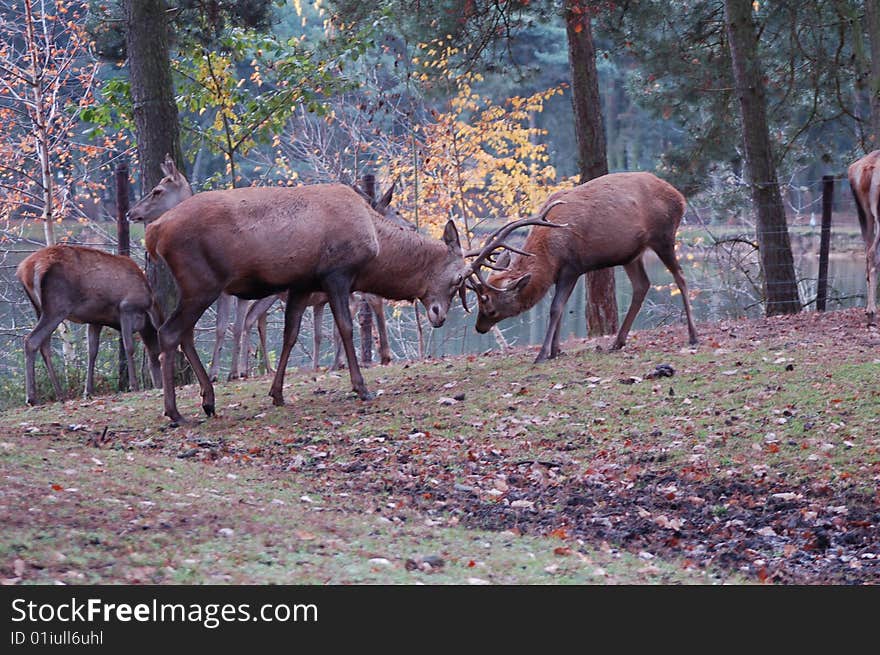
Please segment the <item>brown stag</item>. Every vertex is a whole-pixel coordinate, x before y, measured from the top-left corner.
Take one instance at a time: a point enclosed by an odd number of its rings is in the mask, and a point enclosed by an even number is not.
[[[876,305],[877,271],[880,266],[880,150],[875,150],[850,165],[848,169],[848,178],[855,201],[862,235],[865,246],[867,288],[866,309],[868,326],[876,326]]]
[[[54,245],[42,249],[28,256],[17,266],[16,275],[23,286],[37,314],[38,323],[24,339],[26,362],[26,403],[36,405],[35,356],[39,349],[58,399],[62,392],[51,361],[51,335],[64,319],[88,325],[88,363],[85,390],[86,395],[94,394],[94,368],[102,326],[109,326],[121,332],[127,363],[130,388],[138,390],[133,357],[132,331],[140,332],[149,355],[151,374],[155,386],[160,386],[159,348],[156,327],[161,324],[161,312],[154,299],[145,276],[136,263],[129,258],[82,246]]]
[[[443,324],[452,298],[463,291],[463,281],[470,269],[465,265],[455,224],[448,221],[441,242],[400,227],[382,216],[352,187],[339,184],[318,184],[290,188],[244,188],[199,193],[179,203],[146,227],[146,243],[149,254],[163,258],[175,278],[180,296],[177,308],[159,329],[166,414],[173,422],[181,422],[173,385],[173,352],[181,345],[200,382],[203,408],[208,416],[214,413],[214,389],[195,349],[193,332],[196,321],[222,291],[245,299],[256,299],[287,290],[283,345],[270,393],[275,405],[283,404],[283,377],[290,352],[298,335],[301,319],[311,292],[325,291],[344,344],[353,388],[363,400],[370,397],[355,356],[348,296],[357,289],[397,300],[420,300],[425,305],[430,323],[437,328]],[[129,217],[137,219],[136,205]]]
[[[273,374],[268,358],[266,342],[266,314],[278,299],[286,303],[287,297],[285,292],[254,301],[248,309],[243,325],[237,319],[233,335],[237,344],[241,334],[245,342],[241,344],[241,360],[240,367],[236,365],[239,348],[233,350],[233,368],[230,374],[230,379],[239,375],[249,377],[249,336],[256,322],[264,362],[268,373]],[[380,362],[384,365],[390,363],[392,359],[382,298],[373,294],[363,293],[352,296],[366,305],[376,320],[379,339]],[[393,184],[378,201],[370,193],[363,191],[356,185],[352,185],[376,211],[397,225],[406,229],[416,231],[417,227],[406,219],[391,205],[395,184]],[[319,367],[319,360],[322,337],[322,318],[324,309],[329,302],[326,292],[312,294],[307,303],[313,310],[313,366],[316,371]],[[344,355],[343,345],[338,332],[334,331],[335,352],[334,361],[331,370],[341,368]],[[374,191],[374,179],[371,175],[369,189]],[[220,334],[218,327],[218,339]]]
[[[589,271],[622,264],[633,285],[632,301],[613,345],[614,350],[622,347],[650,286],[642,259],[645,249],[651,248],[671,272],[682,296],[692,346],[699,342],[690,309],[687,287],[675,254],[675,235],[685,208],[685,199],[673,186],[648,173],[616,173],[600,177],[571,189],[553,193],[543,205],[542,214],[550,223],[563,224],[563,228],[551,230],[539,225],[530,231],[521,252],[516,253],[508,266],[499,259],[487,281],[475,273],[469,282],[477,293],[479,306],[476,330],[483,334],[499,321],[531,309],[555,285],[548,328],[535,363],[556,357],[559,351],[560,324],[564,306],[580,276]],[[472,264],[476,269],[491,256],[497,244],[491,243],[476,253]]]
[[[249,376],[248,348],[249,333],[257,322],[263,359],[267,364],[267,372],[272,373],[269,366],[265,332],[266,322],[265,314],[278,298],[286,302],[286,293],[276,294],[255,302],[221,293],[217,301],[214,345],[208,373],[212,382],[217,380],[225,337],[230,324],[231,308],[235,304],[235,318],[232,322],[232,344],[231,365],[228,380]],[[152,191],[139,201],[128,214],[129,220],[150,222],[194,194],[186,176],[179,172],[169,155],[161,167],[164,176]],[[414,231],[415,226],[405,219],[390,205],[394,189],[393,184],[378,201],[368,196],[357,187],[352,187],[364,196],[377,211],[396,224]],[[376,314],[380,332],[380,352],[384,363],[390,360],[387,336],[382,325],[384,318],[381,307],[381,299],[372,295],[368,301]],[[324,293],[311,304],[316,311],[321,311],[328,301]],[[341,350],[337,348],[336,362],[341,360]],[[316,332],[316,339],[320,340],[320,335]]]

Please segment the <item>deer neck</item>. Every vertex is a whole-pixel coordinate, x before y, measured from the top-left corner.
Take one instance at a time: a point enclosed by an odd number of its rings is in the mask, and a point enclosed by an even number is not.
[[[355,283],[355,290],[366,291],[393,300],[413,300],[423,297],[426,293],[432,276],[447,256],[448,250],[445,244],[440,241],[423,236],[414,231],[399,227],[382,217],[375,219],[377,236],[379,241],[379,254],[362,269]]]
[[[559,260],[549,252],[546,241],[542,241],[534,244],[525,243],[524,249],[528,252],[532,253],[532,257],[518,255],[513,260],[510,267],[503,273],[506,283],[514,282],[527,274],[531,276],[528,284],[519,291],[518,298],[522,311],[526,311],[535,306],[555,283],[559,268]]]

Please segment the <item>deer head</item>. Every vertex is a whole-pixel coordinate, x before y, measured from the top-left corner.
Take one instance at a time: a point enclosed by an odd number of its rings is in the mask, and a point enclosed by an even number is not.
[[[434,328],[439,327],[444,323],[451,304],[457,294],[463,295],[464,285],[468,268],[463,262],[463,254],[457,229],[453,221],[449,219],[444,229],[443,240],[447,248],[446,256],[434,271],[428,282],[427,293],[423,295],[421,299],[427,311],[428,318]]]
[[[132,207],[127,214],[127,219],[131,222],[148,222],[154,220],[193,194],[189,183],[184,175],[180,173],[170,155],[166,155],[165,161],[160,165],[164,177],[160,181],[152,190]]]
[[[503,270],[494,272],[486,282],[477,281],[474,288],[478,298],[478,313],[475,328],[478,333],[486,333],[497,323],[505,319],[522,313],[525,308],[521,297],[523,291],[528,285],[532,277],[530,273],[518,274],[508,270],[510,263],[510,256],[508,252],[504,252],[495,263],[495,267]]]
[[[467,253],[467,257],[472,258],[467,271],[467,286],[477,294],[479,311],[475,328],[479,333],[484,333],[501,320],[521,313],[524,309],[524,301],[520,296],[531,280],[531,273],[517,273],[510,269],[511,251],[521,258],[531,258],[533,254],[514,247],[506,242],[507,237],[516,230],[525,226],[539,226],[557,228],[568,226],[549,222],[546,217],[552,208],[565,203],[558,200],[548,204],[538,217],[529,217],[506,224],[492,234],[481,249]],[[483,276],[480,269],[484,266],[494,271],[487,281]]]

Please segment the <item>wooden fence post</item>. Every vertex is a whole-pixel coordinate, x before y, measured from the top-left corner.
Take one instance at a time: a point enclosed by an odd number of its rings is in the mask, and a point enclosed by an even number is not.
[[[834,194],[834,177],[826,174],[822,179],[822,218],[817,291],[816,306],[816,311],[825,311],[827,298],[828,274],[831,226]]]
[[[127,162],[123,161],[117,165],[115,173],[116,190],[117,238],[118,242],[117,254],[126,256],[130,256],[130,236],[129,225],[126,215],[129,209],[129,171]],[[123,342],[120,334],[119,344],[118,371],[118,391],[129,391],[127,362]]]

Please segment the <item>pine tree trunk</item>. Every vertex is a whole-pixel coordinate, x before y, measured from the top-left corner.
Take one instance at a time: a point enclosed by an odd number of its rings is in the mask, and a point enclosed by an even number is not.
[[[874,148],[880,148],[880,7],[877,0],[865,0],[865,19],[871,57],[869,89],[870,97],[871,123],[872,130],[871,141]]]
[[[585,0],[567,0],[565,8],[565,15],[572,83],[571,88],[578,153],[578,161],[581,183],[608,173],[605,132],[602,118],[595,50],[592,35],[589,6]],[[592,336],[612,334],[618,330],[618,316],[613,267],[587,273],[587,290],[586,315],[588,334]]]
[[[770,142],[763,77],[758,54],[758,37],[752,17],[753,3],[749,0],[724,0],[726,24],[736,90],[739,100],[747,173],[757,216],[757,234],[764,280],[765,311],[768,316],[773,315],[799,312],[801,308],[785,214]]]
[[[177,107],[175,102],[169,57],[167,11],[165,0],[124,0],[127,48],[133,110],[141,175],[142,189],[146,191],[155,186],[163,177],[160,166],[167,153],[172,156],[180,170],[184,170],[180,144]],[[174,279],[164,262],[147,257],[146,274],[166,318],[177,305],[178,295]],[[179,382],[192,382],[192,373],[182,356],[178,356],[176,368]]]

